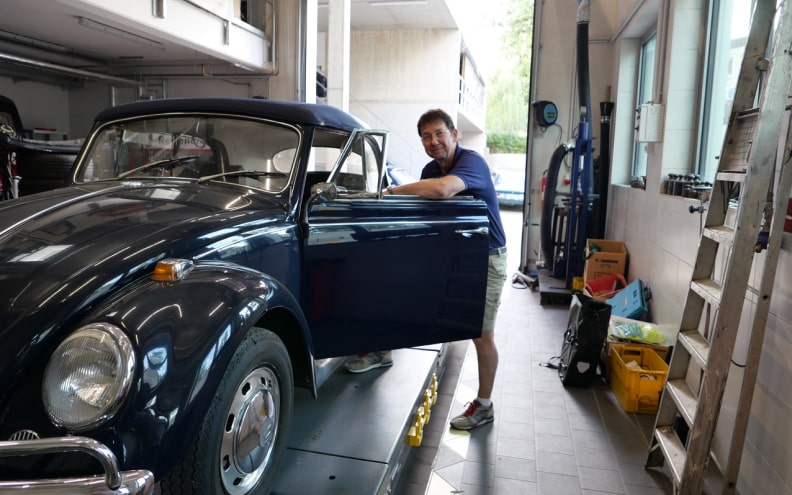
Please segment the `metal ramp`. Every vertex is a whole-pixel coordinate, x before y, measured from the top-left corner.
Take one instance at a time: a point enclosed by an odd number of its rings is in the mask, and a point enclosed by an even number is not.
[[[792,6],[788,1],[776,12],[776,0],[759,0],[756,5],[724,144],[684,309],[679,333],[657,415],[646,467],[658,467],[667,462],[676,494],[697,495],[702,493],[713,437],[719,414],[747,290],[758,290],[758,301],[752,324],[752,333],[729,459],[726,466],[724,493],[733,493],[736,483],[775,274],[784,219],[782,214],[772,215],[773,211],[784,212],[792,181],[792,168],[789,163],[792,134],[788,133],[773,206],[779,138],[779,131],[790,123],[784,121],[792,76]],[[748,288],[749,277],[755,255],[767,248],[758,288]],[[736,216],[730,221],[730,199],[738,194]],[[770,39],[776,13],[779,19],[773,44]],[[761,82],[759,108],[752,108]],[[769,61],[764,58],[769,46],[773,53]]]
[[[420,408],[422,417],[428,396],[426,391],[436,390],[445,364],[446,344],[393,350],[394,366],[351,375],[341,368],[323,384],[316,400],[306,389],[296,389],[294,418],[285,458],[277,477],[273,495],[303,495],[311,493],[332,494],[380,494],[392,493],[411,447],[410,435]],[[432,420],[430,411],[428,418],[423,417],[425,424]],[[445,421],[444,417],[434,421]]]

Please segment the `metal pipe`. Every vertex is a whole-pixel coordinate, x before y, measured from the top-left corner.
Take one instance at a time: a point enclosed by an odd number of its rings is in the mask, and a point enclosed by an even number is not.
[[[610,39],[611,42],[615,42],[623,33],[629,25],[636,15],[643,7],[647,0],[639,0],[632,8],[626,17],[622,21]],[[663,2],[667,4],[671,2]]]
[[[590,4],[589,0],[578,0],[577,19],[577,55],[579,102],[581,115],[581,119],[587,122],[591,122],[591,104],[589,74],[588,37],[588,29],[590,18]]]
[[[65,66],[50,63],[22,57],[6,53],[0,53],[0,61],[5,61],[17,64],[79,77],[85,79],[91,79],[108,81],[123,86],[129,86],[140,87],[145,86],[143,82],[108,75]]]
[[[600,107],[600,151],[598,165],[598,170],[595,187],[595,191],[598,195],[596,202],[593,230],[593,237],[598,238],[605,238],[605,227],[607,216],[607,205],[610,182],[610,138],[611,119],[614,103],[609,101],[603,101],[599,103]]]
[[[0,52],[12,54],[17,56],[40,60],[71,67],[79,66],[84,67],[102,65],[101,60],[78,55],[70,51],[64,52],[54,51],[17,42],[0,39]]]

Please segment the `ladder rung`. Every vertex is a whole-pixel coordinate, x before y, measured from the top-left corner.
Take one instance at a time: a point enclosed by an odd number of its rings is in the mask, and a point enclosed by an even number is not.
[[[719,307],[722,291],[721,286],[716,282],[710,279],[700,279],[692,281],[691,285],[691,289],[711,304]]]
[[[666,427],[661,427],[655,430],[655,436],[665,459],[668,465],[674,480],[674,486],[679,486],[687,455],[685,448],[672,427],[668,426]]]
[[[692,427],[696,413],[698,404],[698,400],[695,394],[691,391],[684,378],[669,380],[666,386],[666,390],[670,395],[676,405],[678,410],[688,425]]]
[[[728,145],[722,154],[718,170],[723,171],[746,171],[749,166],[749,160],[754,142],[758,119],[760,113],[758,108],[752,108],[738,113],[733,121],[729,126],[726,137]]]
[[[752,107],[735,113],[735,120],[747,120],[752,118],[755,119],[757,118],[760,111],[759,107]]]
[[[678,332],[677,342],[683,345],[690,355],[697,363],[700,369],[706,369],[709,356],[710,345],[708,341],[700,334],[698,330],[687,330]]]
[[[717,172],[715,178],[716,181],[731,182],[737,182],[741,183],[745,182],[746,174],[742,172]]]
[[[704,230],[703,235],[722,245],[729,246],[733,243],[735,232],[733,228],[723,225],[715,225],[717,226],[706,227]]]

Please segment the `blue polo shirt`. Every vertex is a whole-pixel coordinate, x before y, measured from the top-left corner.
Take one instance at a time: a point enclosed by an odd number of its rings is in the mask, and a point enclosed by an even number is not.
[[[461,147],[458,143],[454,156],[453,162],[448,174],[456,176],[464,182],[466,189],[457,195],[469,195],[484,201],[487,206],[487,214],[489,222],[489,245],[491,249],[505,246],[506,242],[505,234],[499,211],[499,205],[489,167],[483,157],[475,151]],[[432,160],[422,170],[421,179],[440,178],[445,175],[436,161]]]

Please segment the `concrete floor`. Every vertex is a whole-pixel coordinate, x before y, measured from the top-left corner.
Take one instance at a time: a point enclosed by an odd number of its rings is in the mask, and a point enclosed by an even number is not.
[[[650,433],[654,423],[654,415],[626,413],[607,384],[602,380],[587,388],[564,388],[555,370],[541,365],[560,353],[562,338],[568,320],[568,305],[540,305],[538,292],[512,287],[511,274],[518,270],[522,212],[504,209],[503,214],[508,240],[510,277],[506,283],[496,326],[496,341],[499,349],[500,361],[493,398],[496,414],[494,422],[471,432],[460,432],[449,428],[447,419],[463,411],[466,403],[475,398],[477,379],[475,349],[468,341],[450,345],[446,372],[440,383],[438,402],[424,431],[423,444],[411,452],[397,491],[400,495],[490,494],[591,495],[599,494],[660,495],[674,492],[666,473],[644,470]]]

